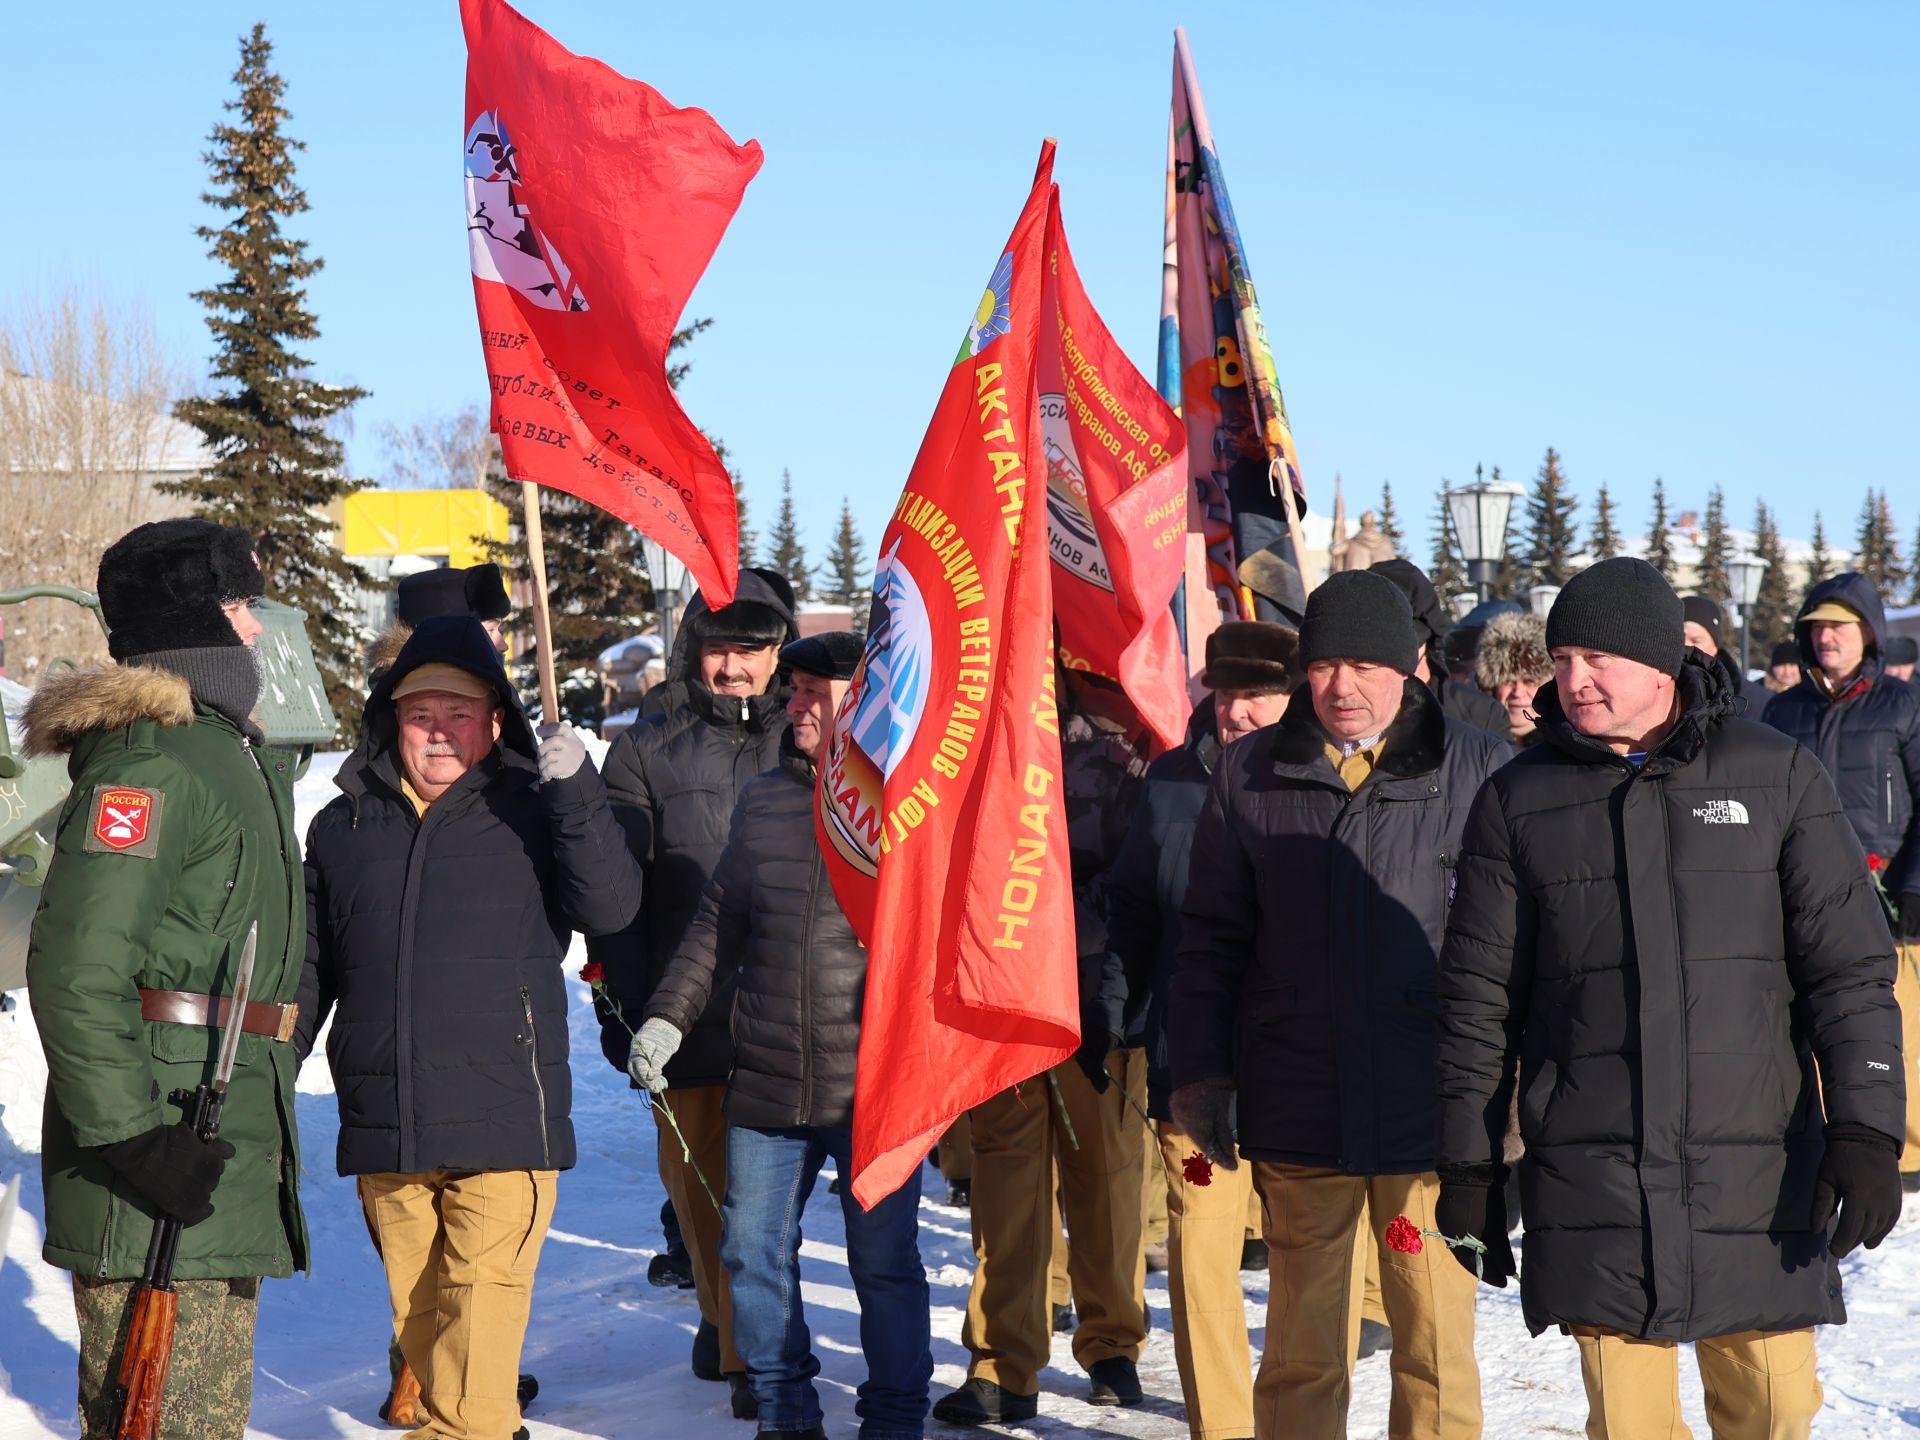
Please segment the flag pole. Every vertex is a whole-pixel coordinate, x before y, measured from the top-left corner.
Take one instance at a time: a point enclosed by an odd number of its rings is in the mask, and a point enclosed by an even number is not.
[[[539,486],[533,481],[521,480],[524,526],[532,578],[532,603],[536,643],[536,656],[542,720],[545,724],[560,721],[552,643],[548,588],[539,505]]]

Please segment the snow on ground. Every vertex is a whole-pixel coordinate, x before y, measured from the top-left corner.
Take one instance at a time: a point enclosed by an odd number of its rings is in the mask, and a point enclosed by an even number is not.
[[[542,1390],[526,1418],[533,1438],[678,1436],[688,1440],[748,1440],[753,1429],[729,1418],[725,1387],[695,1380],[686,1364],[697,1315],[692,1292],[651,1288],[644,1272],[659,1243],[653,1125],[623,1077],[602,1062],[584,985],[574,985],[573,1039],[580,1166],[563,1177],[555,1224],[543,1255],[523,1367],[539,1375]],[[317,1273],[264,1287],[250,1435],[286,1439],[388,1436],[374,1413],[385,1392],[388,1325],[382,1277],[366,1237],[351,1182],[333,1175],[336,1110],[321,1057],[302,1076],[298,1106],[304,1160],[303,1197],[313,1234]],[[76,1338],[67,1277],[40,1262],[41,1210],[36,1159],[43,1066],[22,994],[0,1018],[0,1183],[24,1173],[20,1212],[0,1267],[0,1440],[73,1436]],[[1852,1324],[1821,1335],[1826,1409],[1814,1432],[1823,1440],[1880,1440],[1920,1429],[1920,1218],[1910,1215],[1881,1250],[1845,1263]],[[1515,1293],[1481,1288],[1476,1333],[1489,1440],[1581,1436],[1586,1413],[1573,1340],[1553,1334],[1529,1339]],[[1170,1440],[1187,1435],[1172,1352],[1165,1278],[1149,1278],[1152,1329],[1140,1367],[1149,1398],[1139,1409],[1099,1410],[1082,1403],[1086,1385],[1065,1335],[1056,1338],[1039,1421],[990,1433],[1060,1440],[1078,1436]],[[854,1389],[864,1374],[839,1207],[823,1178],[807,1210],[802,1258],[804,1299],[823,1370],[819,1383],[831,1436],[852,1440]],[[920,1241],[932,1288],[936,1395],[964,1379],[966,1357],[959,1338],[972,1262],[967,1213],[923,1199]],[[1385,1436],[1388,1356],[1360,1363],[1349,1435]],[[304,819],[329,797],[336,757],[321,757],[297,794]],[[1256,1357],[1264,1332],[1265,1274],[1243,1276]],[[1697,1378],[1683,1360],[1683,1393],[1696,1435],[1707,1437]],[[969,1432],[930,1423],[929,1435],[958,1436]],[[930,1197],[944,1189],[928,1169]]]

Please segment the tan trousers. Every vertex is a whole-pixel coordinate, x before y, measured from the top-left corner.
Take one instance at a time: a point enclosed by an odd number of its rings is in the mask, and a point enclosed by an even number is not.
[[[1144,1124],[1120,1092],[1121,1086],[1143,1099],[1145,1086],[1144,1052],[1136,1049],[1113,1052],[1107,1065],[1119,1083],[1100,1096],[1072,1061],[988,1099],[971,1112],[974,1156],[971,1218],[976,1262],[961,1341],[972,1355],[969,1377],[988,1380],[1018,1395],[1036,1394],[1039,1374],[1048,1365],[1051,1339],[1047,1270],[1059,1224],[1053,1217],[1051,1152],[1059,1168],[1066,1227],[1073,1238],[1067,1261],[1078,1321],[1073,1339],[1074,1356],[1084,1369],[1115,1355],[1137,1360],[1145,1335],[1143,1248],[1140,1235],[1143,1148],[1126,1129]]]
[[[972,1155],[971,1126],[969,1116],[963,1113],[943,1134],[936,1147],[937,1164],[941,1175],[948,1181],[969,1181],[972,1173]]]
[[[1362,1220],[1357,1229],[1356,1241],[1358,1282],[1361,1286],[1362,1302],[1352,1324],[1355,1356],[1357,1352],[1360,1320],[1367,1320],[1384,1326],[1388,1325],[1381,1288],[1379,1242],[1363,1210]]]
[[[538,1258],[553,1215],[557,1184],[556,1171],[524,1171],[391,1173],[360,1176],[358,1190],[369,1232],[386,1272],[398,1342],[419,1383],[427,1423],[409,1434],[413,1440],[499,1440],[520,1426],[517,1380]]]
[[[1073,1299],[1069,1263],[1070,1245],[1064,1227],[1058,1167],[1049,1155],[1048,1161],[1053,1177],[1050,1228],[1051,1248],[1049,1260],[1048,1287],[1050,1304],[1055,1307],[1069,1305]]]
[[[712,1190],[712,1199],[683,1154],[681,1142],[655,1104],[658,1171],[674,1207],[693,1270],[697,1303],[702,1320],[716,1327],[723,1373],[744,1373],[745,1367],[734,1348],[729,1280],[720,1258],[721,1216],[714,1200],[725,1200],[727,1175],[726,1150],[725,1086],[704,1086],[669,1090],[664,1098],[680,1127],[693,1158]]]
[[[1920,1172],[1920,1073],[1915,1065],[1920,1056],[1920,945],[1898,946],[1895,996],[1902,1022],[1902,1050],[1906,1071],[1906,1110],[1905,1145],[1900,1163],[1903,1173]]]
[[[1804,1329],[1784,1332],[1747,1332],[1696,1342],[1695,1353],[1705,1393],[1708,1420],[1715,1440],[1806,1440],[1824,1399],[1816,1373],[1814,1331]],[[1692,1432],[1682,1419],[1678,1387],[1678,1351],[1676,1342],[1643,1339],[1604,1329],[1574,1326],[1590,1413],[1585,1433],[1590,1440],[1691,1440]]]
[[[1439,1185],[1436,1175],[1352,1177],[1333,1170],[1258,1162],[1253,1175],[1265,1205],[1271,1271],[1266,1345],[1253,1391],[1257,1440],[1344,1440],[1351,1389],[1351,1366],[1363,1261],[1356,1244],[1356,1229],[1364,1222],[1379,1236],[1402,1213],[1422,1230],[1432,1230]],[[1382,1297],[1393,1336],[1389,1440],[1478,1440],[1482,1422],[1479,1376],[1473,1350],[1475,1280],[1438,1241],[1429,1239],[1418,1256],[1380,1250]]]
[[[1192,1440],[1222,1440],[1254,1434],[1250,1349],[1240,1269],[1248,1195],[1254,1191],[1251,1162],[1244,1162],[1233,1172],[1216,1166],[1207,1186],[1186,1183],[1182,1166],[1198,1147],[1176,1124],[1157,1121],[1158,1170],[1169,1200],[1168,1285],[1176,1362]]]
[[[1140,1141],[1147,1150],[1142,1169],[1144,1184],[1142,1203],[1143,1243],[1149,1248],[1170,1243],[1170,1179],[1160,1160],[1156,1121],[1156,1130],[1150,1131],[1144,1123],[1139,1128]]]

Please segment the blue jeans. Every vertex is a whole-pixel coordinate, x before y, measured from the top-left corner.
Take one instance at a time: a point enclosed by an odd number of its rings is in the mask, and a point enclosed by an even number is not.
[[[833,1156],[842,1178],[847,1264],[859,1304],[861,1342],[869,1374],[856,1393],[860,1440],[920,1440],[928,1411],[931,1374],[929,1289],[918,1249],[919,1166],[899,1190],[866,1212],[851,1195],[851,1131],[845,1127],[806,1127],[769,1131],[733,1126],[728,1133],[728,1175],[721,1254],[732,1286],[734,1342],[758,1405],[760,1429],[799,1432],[822,1422],[822,1412],[812,1379],[820,1371],[801,1306],[799,1260],[800,1218],[824,1160]]]

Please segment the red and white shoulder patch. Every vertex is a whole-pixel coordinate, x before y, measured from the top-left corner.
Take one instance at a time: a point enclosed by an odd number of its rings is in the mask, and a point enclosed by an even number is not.
[[[157,853],[165,794],[155,789],[112,785],[96,786],[89,828],[83,848],[90,852],[134,855],[150,858]]]

